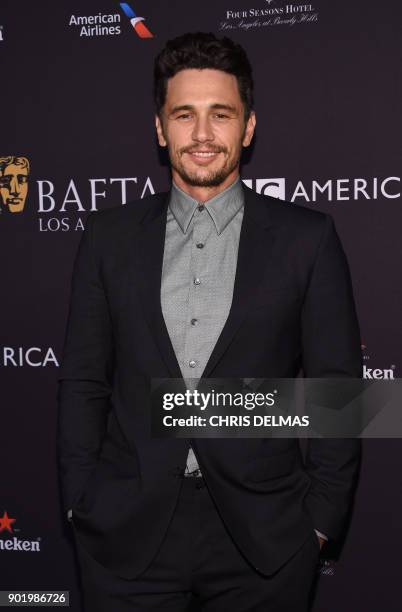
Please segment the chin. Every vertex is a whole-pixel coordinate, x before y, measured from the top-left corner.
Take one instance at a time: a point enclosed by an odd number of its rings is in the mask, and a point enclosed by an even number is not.
[[[218,175],[214,176],[198,177],[194,176],[182,176],[182,179],[188,184],[195,187],[214,187],[218,186],[223,183],[226,178],[226,175]]]
[[[194,187],[214,187],[218,186],[224,182],[230,173],[225,170],[217,171],[213,172],[199,173],[192,173],[191,171],[187,172],[184,168],[176,169],[176,170],[184,182]]]

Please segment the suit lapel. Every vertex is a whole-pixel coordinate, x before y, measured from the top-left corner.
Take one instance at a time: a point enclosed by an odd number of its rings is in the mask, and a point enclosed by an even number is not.
[[[167,210],[169,199],[169,192],[155,195],[152,199],[154,205],[142,219],[141,228],[134,236],[135,257],[137,264],[136,286],[138,290],[143,309],[143,313],[159,350],[172,378],[181,378],[182,374],[168,332],[163,315],[160,296],[164,247],[166,228]]]
[[[237,265],[232,302],[229,314],[221,333],[204,370],[202,377],[207,378],[212,374],[213,370],[227,349],[243,321],[252,307],[260,285],[262,276],[262,266],[266,266],[270,250],[272,238],[272,232],[268,231],[270,224],[268,213],[268,206],[251,190],[244,187],[245,198],[244,213],[240,236]]]
[[[272,238],[269,215],[267,199],[257,195],[251,190],[244,186],[245,196],[244,214],[240,236],[237,266],[232,303],[228,317],[202,375],[203,378],[209,377],[231,342],[252,305],[261,281],[261,266],[266,265]],[[162,311],[160,295],[167,212],[169,193],[154,195],[155,204],[143,218],[140,231],[136,233],[134,240],[138,265],[137,283],[145,317],[164,361],[172,378],[181,378],[182,374],[166,326]]]

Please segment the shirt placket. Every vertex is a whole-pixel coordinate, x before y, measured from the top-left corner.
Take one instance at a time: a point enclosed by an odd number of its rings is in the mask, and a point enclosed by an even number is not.
[[[186,374],[186,387],[192,391],[196,388],[197,380],[201,375],[205,367],[203,356],[196,351],[201,344],[199,340],[202,335],[204,322],[201,311],[201,304],[205,304],[208,291],[208,265],[207,258],[208,238],[214,229],[213,222],[204,206],[200,204],[195,212],[191,222],[193,226],[192,230],[189,295],[184,350],[184,367]],[[199,467],[192,448],[190,446],[186,467],[186,473],[193,472],[200,474]]]
[[[197,209],[194,214],[192,221],[193,225],[192,232],[190,270],[190,279],[188,298],[188,304],[184,352],[184,365],[187,376],[191,378],[198,378],[202,373],[202,371],[205,366],[202,362],[202,357],[197,351],[198,339],[202,334],[203,319],[200,316],[200,305],[205,303],[207,297],[209,277],[208,276],[208,264],[207,257],[208,239],[211,229],[210,223],[213,223],[205,209]]]

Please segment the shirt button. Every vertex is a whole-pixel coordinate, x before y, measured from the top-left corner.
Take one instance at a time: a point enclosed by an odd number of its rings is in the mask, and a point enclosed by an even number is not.
[[[199,205],[198,208],[199,211],[203,211],[205,207],[204,205]]]
[[[197,324],[198,323],[198,319],[194,318],[192,320],[191,318],[191,323],[193,326]]]
[[[193,281],[195,285],[199,285],[201,284],[201,280],[198,278],[194,278],[194,281]]]
[[[189,362],[189,366],[192,368],[196,367],[197,363],[195,360],[190,360]]]
[[[197,248],[202,249],[204,246],[204,244],[202,243],[197,243],[196,246]]]

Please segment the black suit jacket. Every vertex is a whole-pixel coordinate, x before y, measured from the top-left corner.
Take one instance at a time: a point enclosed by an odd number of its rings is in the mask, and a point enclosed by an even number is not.
[[[70,308],[59,383],[58,451],[65,512],[72,507],[74,529],[79,540],[92,557],[118,575],[133,579],[151,561],[173,515],[188,452],[189,440],[150,437],[150,378],[182,377],[163,317],[160,298],[161,278],[168,197],[163,193],[123,206],[89,214],[75,262]],[[306,377],[362,377],[362,367],[359,332],[347,262],[330,216],[258,194],[245,187],[245,202],[232,307],[202,377],[295,377],[302,368]],[[331,538],[340,536],[351,504],[360,457],[359,439],[310,439],[304,465],[297,439],[198,439],[191,441],[207,485],[225,523],[240,549],[254,566],[267,575],[278,569],[317,528]]]

